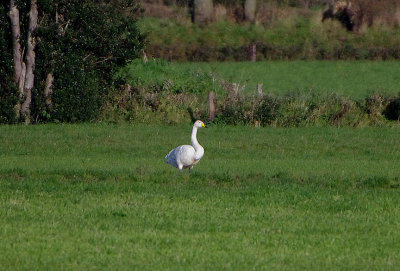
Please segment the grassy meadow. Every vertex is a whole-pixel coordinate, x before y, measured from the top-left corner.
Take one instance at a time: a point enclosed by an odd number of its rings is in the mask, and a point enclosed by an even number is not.
[[[393,61],[299,61],[264,61],[252,63],[253,62],[199,62],[195,63],[191,62],[179,63],[173,64],[179,69],[185,70],[190,69],[196,69],[214,74],[217,78],[221,78],[229,82],[233,82],[237,83],[244,88],[244,93],[257,94],[257,84],[263,84],[263,91],[267,93],[280,94],[284,94],[297,91],[317,93],[328,93],[332,92],[353,98],[362,98],[377,93],[388,95],[397,94],[400,90],[400,74],[396,71],[400,70],[400,62]]]
[[[164,155],[175,146],[189,143],[191,126],[79,124],[70,125],[0,126],[0,256],[0,267],[5,270],[55,270],[206,270],[394,270],[400,263],[400,235],[398,230],[400,223],[400,176],[399,172],[400,150],[398,127],[335,128],[331,127],[285,128],[259,128],[210,125],[209,129],[199,129],[198,140],[205,148],[205,155],[192,174],[180,173],[174,168],[164,163]]]

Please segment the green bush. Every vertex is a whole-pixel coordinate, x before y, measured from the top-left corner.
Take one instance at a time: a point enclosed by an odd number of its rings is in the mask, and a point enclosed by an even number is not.
[[[391,99],[384,111],[385,112],[383,112],[386,118],[390,120],[400,120],[400,97],[396,97],[396,98]]]
[[[84,66],[79,64],[80,58],[75,58],[75,64],[72,56],[68,56],[70,66],[66,64],[57,66],[54,72],[54,74],[57,79],[54,84],[54,88],[57,90],[52,97],[53,102],[50,119],[54,121],[65,122],[79,122],[92,121],[97,119],[101,106],[103,93],[99,77],[95,71],[85,70]]]
[[[281,96],[276,96],[269,94],[265,94],[261,96],[245,96],[229,94],[224,98],[221,97],[217,104],[216,122],[232,125],[244,124],[244,125],[267,126],[290,127],[319,126],[354,126],[377,125],[385,124],[387,120],[384,116],[390,106],[386,107],[388,97],[376,94],[361,100],[353,99],[335,94],[327,94],[319,96],[312,93],[297,91]],[[396,114],[400,114],[400,103],[394,98],[393,102]],[[397,120],[397,118],[387,118],[390,119]]]
[[[0,79],[0,123],[12,123],[16,121],[15,112],[13,106],[17,103],[18,99],[18,95],[16,87],[14,83],[12,65],[13,67],[11,45],[7,33],[11,32],[8,20],[7,11],[3,5],[0,5]]]
[[[192,122],[191,113],[195,119],[207,119],[206,111],[202,110],[206,107],[207,99],[201,95],[185,93],[159,92],[152,92],[140,87],[133,87],[126,85],[120,89],[115,89],[107,95],[102,110],[101,121],[116,123],[124,122],[147,123],[162,123],[175,124],[188,123]]]

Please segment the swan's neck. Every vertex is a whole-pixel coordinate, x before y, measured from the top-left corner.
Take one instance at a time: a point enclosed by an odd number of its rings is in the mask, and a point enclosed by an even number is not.
[[[198,141],[197,138],[197,132],[198,128],[194,126],[192,132],[191,139],[191,143],[193,147],[197,150],[197,147],[201,147],[201,146]]]
[[[192,131],[191,140],[191,144],[194,148],[196,152],[195,157],[196,160],[199,160],[204,154],[204,150],[202,146],[199,143],[197,139],[197,132],[198,128],[194,126]]]

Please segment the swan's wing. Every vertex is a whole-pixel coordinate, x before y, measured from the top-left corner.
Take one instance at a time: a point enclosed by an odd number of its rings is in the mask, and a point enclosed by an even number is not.
[[[178,151],[177,157],[178,165],[179,163],[181,164],[185,167],[187,167],[193,165],[195,158],[195,154],[196,152],[193,146],[187,145],[181,145]]]
[[[180,164],[185,167],[185,166],[189,166],[193,164],[194,160],[195,153],[195,149],[192,146],[188,145],[182,145],[172,150],[165,156],[166,162],[167,163],[177,168],[179,168],[179,164]]]

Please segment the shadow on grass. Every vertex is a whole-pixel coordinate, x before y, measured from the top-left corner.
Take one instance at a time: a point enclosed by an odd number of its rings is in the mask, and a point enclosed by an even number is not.
[[[1,180],[7,180],[18,183],[33,181],[37,182],[52,183],[63,183],[67,184],[80,183],[90,184],[93,183],[105,183],[109,184],[128,183],[135,183],[150,184],[172,186],[183,186],[181,185],[194,186],[230,187],[277,186],[285,187],[300,186],[306,186],[318,188],[339,189],[373,189],[377,188],[392,189],[400,188],[400,177],[374,176],[356,177],[348,178],[331,175],[311,176],[307,176],[297,175],[281,171],[269,175],[261,173],[240,174],[236,172],[203,172],[197,171],[190,173],[187,170],[182,172],[169,170],[154,170],[144,167],[138,167],[128,171],[112,172],[104,170],[67,170],[37,171],[29,171],[19,168],[11,169],[0,171],[0,176]]]

